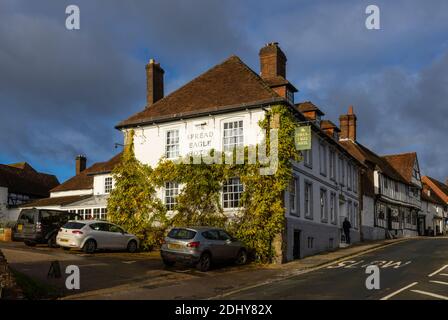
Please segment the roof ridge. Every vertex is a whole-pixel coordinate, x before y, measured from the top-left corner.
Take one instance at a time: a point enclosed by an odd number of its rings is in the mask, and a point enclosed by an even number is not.
[[[253,70],[237,56],[235,55],[233,55],[228,59],[232,58],[236,58],[239,63],[250,72],[250,73],[254,78],[256,80],[262,85],[276,97],[282,97],[277,93],[270,87],[267,84],[260,75],[259,75]]]
[[[382,155],[382,157],[388,157],[399,156],[410,155],[414,155],[418,154],[414,151],[410,152],[405,152],[401,153],[393,154]]]

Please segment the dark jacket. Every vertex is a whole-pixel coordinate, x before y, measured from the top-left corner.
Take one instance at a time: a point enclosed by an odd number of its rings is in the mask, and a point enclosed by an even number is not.
[[[349,231],[351,228],[352,227],[349,221],[347,220],[346,219],[343,223],[343,227],[344,231]]]

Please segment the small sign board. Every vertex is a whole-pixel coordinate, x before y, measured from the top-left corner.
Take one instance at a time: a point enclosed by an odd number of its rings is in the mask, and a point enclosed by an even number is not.
[[[295,136],[295,145],[297,150],[310,150],[311,148],[312,135],[311,126],[309,125],[307,126],[301,126],[297,128],[296,127]]]

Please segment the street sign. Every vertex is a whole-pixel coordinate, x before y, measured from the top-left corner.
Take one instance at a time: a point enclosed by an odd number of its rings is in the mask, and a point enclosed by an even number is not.
[[[311,130],[311,126],[310,125],[306,126],[301,126],[295,129],[295,145],[297,150],[309,150],[311,149],[312,135]]]

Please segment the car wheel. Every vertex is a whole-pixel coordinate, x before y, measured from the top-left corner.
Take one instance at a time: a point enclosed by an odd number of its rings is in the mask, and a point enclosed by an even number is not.
[[[48,246],[51,248],[53,248],[57,247],[56,240],[56,234],[53,235],[49,238],[47,244],[48,242]]]
[[[196,266],[197,269],[202,272],[205,272],[209,270],[211,266],[211,255],[208,253],[203,253],[201,256],[199,261],[197,265]]]
[[[162,259],[165,266],[170,267],[174,266],[175,262],[176,261],[165,260],[167,259]]]
[[[63,247],[61,248],[65,251],[69,251],[71,249],[68,247]]]
[[[243,265],[247,263],[247,254],[246,250],[243,250],[243,249],[239,251],[236,259],[235,262],[238,265]]]
[[[134,253],[136,252],[138,248],[137,243],[135,240],[131,240],[128,244],[127,247],[127,251],[130,253]]]
[[[95,252],[96,248],[96,242],[94,240],[90,239],[91,240],[87,240],[83,247],[83,251],[86,253],[90,253],[90,254]]]
[[[36,243],[31,241],[24,241],[25,245],[28,246],[32,247],[36,246]]]

